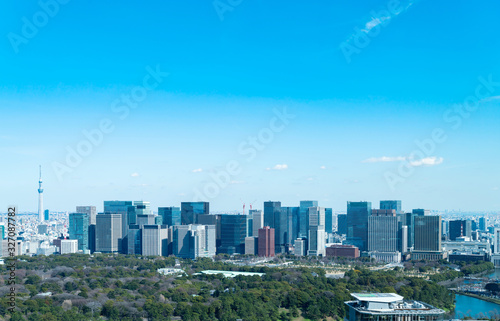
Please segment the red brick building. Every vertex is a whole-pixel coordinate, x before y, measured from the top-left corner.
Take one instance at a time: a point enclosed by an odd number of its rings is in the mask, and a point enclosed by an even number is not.
[[[263,256],[270,257],[275,256],[275,229],[268,226],[266,226],[258,230],[258,256]]]
[[[326,256],[329,257],[345,257],[358,258],[360,255],[359,248],[356,247],[352,245],[345,245],[335,244],[328,247],[326,249]]]

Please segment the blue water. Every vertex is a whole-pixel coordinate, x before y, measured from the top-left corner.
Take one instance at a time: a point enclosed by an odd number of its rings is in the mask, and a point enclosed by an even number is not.
[[[466,316],[474,317],[478,317],[483,316],[487,317],[500,316],[500,305],[470,297],[462,295],[457,294],[455,295],[456,301],[455,318],[462,318]]]
[[[500,269],[496,268],[498,269],[493,270],[495,271],[489,274],[485,276],[492,279],[500,279]]]

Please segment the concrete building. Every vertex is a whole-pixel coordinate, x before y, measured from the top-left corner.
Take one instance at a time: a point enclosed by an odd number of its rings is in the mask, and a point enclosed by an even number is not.
[[[141,226],[142,233],[141,234],[141,241],[142,255],[147,256],[168,256],[168,233],[166,225],[145,225]]]
[[[117,253],[121,251],[122,228],[122,214],[98,214],[96,217],[96,251],[106,253]]]
[[[245,254],[252,255],[257,255],[258,253],[258,237],[252,236],[245,238]]]
[[[307,240],[305,239],[299,238],[295,240],[294,253],[294,255],[299,256],[306,256],[307,252]]]
[[[60,254],[64,254],[77,253],[79,244],[78,240],[74,239],[65,239],[60,241]]]
[[[258,230],[264,226],[264,216],[262,210],[253,210],[253,209],[249,211],[249,213],[252,217],[253,221],[252,222],[253,226],[251,227],[253,228],[252,235],[256,237],[258,236]]]
[[[195,259],[199,257],[213,257],[216,253],[216,249],[215,245],[216,231],[214,225],[205,225],[191,224],[189,225],[177,225],[172,227],[172,254],[179,257],[186,258]]]
[[[76,206],[76,213],[84,213],[88,215],[89,217],[89,225],[93,224],[94,226],[96,223],[96,207],[94,206]]]
[[[308,250],[307,255],[316,256],[326,256],[326,251],[325,247],[326,245],[325,220],[325,208],[321,207],[311,207],[308,209],[309,223],[308,246]]]

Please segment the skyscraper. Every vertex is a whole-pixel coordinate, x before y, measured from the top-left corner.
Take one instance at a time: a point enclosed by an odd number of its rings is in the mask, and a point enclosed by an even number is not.
[[[486,217],[482,217],[480,218],[479,219],[479,230],[482,231],[486,231],[487,226],[487,222],[488,222]]]
[[[245,241],[247,224],[247,215],[235,215],[225,214],[221,216],[221,245],[218,250],[218,253],[237,254],[244,254]]]
[[[142,255],[149,256],[168,256],[168,233],[166,225],[145,225],[141,227],[142,231],[142,238],[141,242],[142,248]]]
[[[262,210],[250,210],[250,215],[252,215],[253,219],[253,236],[257,237],[258,235],[258,230],[263,227],[264,219],[263,213]]]
[[[135,207],[133,206],[132,201],[104,201],[104,214],[120,214],[121,218],[120,223],[121,221],[121,234],[124,238],[127,234],[128,226],[130,224],[135,224],[135,222],[129,222],[129,212],[134,211]]]
[[[46,209],[44,211],[44,217],[45,221],[49,221],[49,211],[50,210]]]
[[[402,213],[401,206],[401,200],[382,200],[384,201],[380,201],[380,209],[383,210],[395,210],[396,212],[396,214],[398,214]]]
[[[308,237],[309,229],[309,225],[308,209],[311,207],[317,207],[318,205],[318,201],[312,200],[307,200],[303,201],[300,201],[299,223],[299,238],[306,238]]]
[[[417,251],[438,252],[441,251],[441,216],[434,216],[427,215],[423,216],[416,216],[414,219],[415,228],[414,226],[415,236],[414,250]]]
[[[209,207],[209,202],[181,202],[181,224],[185,225],[192,224],[198,224],[197,217],[198,214],[210,214]]]
[[[181,225],[181,211],[180,207],[159,207],[158,210],[158,215],[163,217],[163,224],[165,224],[169,226],[177,225]]]
[[[215,241],[215,225],[207,225],[191,224],[189,225],[178,225],[171,227],[172,231],[172,254],[179,257],[186,258],[195,259],[199,257],[214,257],[216,252]]]
[[[78,250],[84,251],[89,249],[89,234],[88,230],[89,224],[89,215],[85,213],[69,213],[69,235],[70,239],[74,240],[78,240]]]
[[[338,225],[338,229],[337,233],[340,235],[347,235],[347,214],[338,214],[337,217]]]
[[[142,254],[142,231],[141,226],[140,226],[136,224],[129,225],[129,226],[127,238],[127,254],[138,255]]]
[[[41,164],[39,167],[39,186],[38,191],[39,195],[38,210],[38,218],[40,222],[44,222],[43,203],[43,192],[42,183],[41,168]]]
[[[360,251],[366,251],[368,248],[368,218],[371,214],[372,207],[370,202],[347,202],[347,220],[348,230],[346,244],[354,245],[359,248]]]
[[[275,231],[274,229],[269,227],[270,226],[266,226],[258,230],[258,255],[261,256],[267,257],[271,257],[275,255]]]
[[[96,207],[94,206],[77,206],[76,208],[76,212],[79,213],[86,213],[89,217],[89,225],[94,224],[96,224]]]
[[[394,252],[398,251],[398,219],[396,216],[396,210],[392,209],[385,210],[372,210],[372,215],[368,217],[368,251],[387,252]]]
[[[310,207],[308,210],[309,223],[308,244],[308,255],[324,256],[326,255],[325,232],[325,208],[321,207]]]
[[[268,226],[272,228],[274,228],[275,220],[275,216],[279,216],[281,212],[281,202],[277,201],[266,201],[268,202],[264,202],[264,226]]]
[[[453,221],[449,221],[449,238],[451,241],[455,241],[458,237],[464,236],[470,238],[472,234],[471,221],[469,220],[451,220]]]
[[[334,221],[333,214],[333,209],[331,208],[325,208],[325,232],[328,233],[333,233],[333,225]]]
[[[288,221],[288,214],[290,211],[290,216],[292,216],[292,209],[287,207],[280,207],[278,212],[274,212],[274,223],[273,225],[275,233],[275,253],[285,253],[287,245],[292,240],[289,240],[288,227],[289,226]],[[293,227],[293,221],[292,224]]]
[[[122,214],[98,214],[96,217],[96,251],[106,253],[116,253],[122,250],[122,246],[121,242],[122,236]]]

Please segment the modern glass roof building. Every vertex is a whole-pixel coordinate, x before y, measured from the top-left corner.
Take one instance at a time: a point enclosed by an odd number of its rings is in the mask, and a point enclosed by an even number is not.
[[[402,296],[392,293],[350,293],[357,300],[345,302],[349,309],[348,321],[362,321],[366,320],[375,321],[410,321],[414,320],[425,321],[434,321],[443,320],[445,311],[434,307],[425,303],[417,301],[405,300]]]

